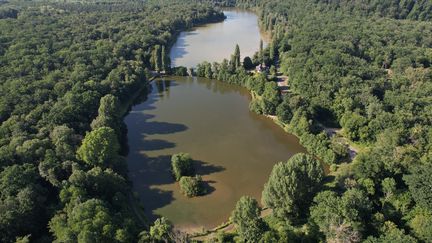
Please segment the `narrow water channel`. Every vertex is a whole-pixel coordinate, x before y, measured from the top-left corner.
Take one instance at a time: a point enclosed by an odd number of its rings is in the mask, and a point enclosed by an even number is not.
[[[263,187],[275,162],[288,160],[293,154],[306,151],[299,143],[297,138],[286,133],[269,119],[255,114],[249,111],[250,94],[245,89],[217,81],[199,78],[181,77],[172,77],[152,82],[152,90],[145,101],[133,107],[131,112],[125,119],[128,129],[128,140],[130,151],[128,157],[129,172],[135,191],[139,194],[150,221],[163,215],[180,228],[197,229],[201,227],[211,228],[227,220],[238,199],[243,195],[252,196],[260,200]],[[253,50],[258,49],[260,37],[256,15],[247,12],[229,11],[225,22],[204,26],[182,34],[170,54],[175,65],[193,66],[204,60],[215,61],[230,55],[237,42],[243,50],[243,40],[249,44],[254,40]],[[195,198],[187,198],[180,193],[178,184],[174,182],[170,172],[170,155],[180,152],[191,153],[198,173],[202,175],[209,191],[207,195]],[[206,38],[214,40],[207,49],[200,41],[195,45],[195,41]],[[245,26],[252,26],[249,31],[237,33],[236,29],[241,29]],[[231,36],[231,43],[226,39],[228,32]]]

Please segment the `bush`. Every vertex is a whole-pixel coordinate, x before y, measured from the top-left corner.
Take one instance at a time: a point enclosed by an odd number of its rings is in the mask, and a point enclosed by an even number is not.
[[[187,68],[182,66],[178,66],[180,67],[174,67],[172,70],[174,75],[177,76],[188,76]]]
[[[179,181],[181,192],[185,195],[189,197],[193,197],[197,196],[202,195],[205,193],[201,176],[197,175],[194,177],[186,176],[182,176]]]
[[[250,111],[251,111],[258,114],[263,114],[263,108],[262,101],[260,100],[252,100],[249,105],[249,107]]]
[[[179,181],[182,176],[190,176],[194,174],[194,170],[192,162],[192,160],[189,154],[185,153],[177,153],[179,154],[174,154],[171,158],[172,173],[176,181]]]

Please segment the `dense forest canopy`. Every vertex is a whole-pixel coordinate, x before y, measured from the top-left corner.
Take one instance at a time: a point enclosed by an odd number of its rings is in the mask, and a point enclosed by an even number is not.
[[[139,219],[126,174],[125,155],[127,148],[124,137],[126,133],[122,118],[133,93],[146,87],[151,70],[169,68],[169,59],[166,52],[179,32],[200,23],[223,20],[223,13],[215,11],[210,5],[181,1],[152,1],[146,2],[81,3],[47,2],[16,2],[1,7],[0,34],[0,182],[0,242],[13,242],[18,237],[27,237],[33,241],[47,241],[118,242],[136,241],[139,232],[145,229],[147,223]]]
[[[235,6],[253,9],[259,14],[261,27],[272,34],[272,41],[268,47],[258,52],[252,59],[253,66],[264,64],[269,68],[266,74],[252,74],[249,56],[240,68],[233,59],[213,64],[203,62],[197,69],[197,75],[214,78],[227,82],[244,86],[260,98],[252,100],[250,109],[258,113],[277,116],[282,125],[297,136],[308,151],[330,166],[330,174],[324,179],[320,189],[308,200],[294,189],[299,176],[288,170],[284,172],[279,164],[273,169],[279,171],[271,175],[268,183],[276,189],[263,191],[264,205],[272,208],[275,219],[269,219],[259,234],[251,227],[256,236],[265,242],[285,241],[289,238],[299,240],[342,242],[417,242],[428,242],[432,240],[430,201],[432,176],[427,174],[432,163],[432,74],[431,70],[432,48],[431,1],[342,1],[239,0],[235,1],[215,1],[220,6]],[[309,207],[302,217],[280,216],[280,212],[291,208],[297,203]],[[276,79],[277,72],[288,77],[289,90],[285,95],[281,95],[272,81]],[[247,231],[242,223],[238,223],[239,238],[248,239]],[[355,149],[356,157],[348,157],[347,144]],[[293,210],[298,215],[302,210]],[[265,198],[275,198],[272,202]]]
[[[432,2],[428,0],[326,0],[175,0],[151,1],[70,1],[0,2],[0,242],[13,242],[17,240],[75,242],[151,242],[188,240],[185,236],[175,231],[165,218],[158,219],[152,226],[142,216],[130,189],[124,156],[127,152],[126,133],[122,118],[136,91],[144,90],[153,72],[170,71],[169,49],[179,32],[198,24],[223,20],[223,14],[213,6],[246,7],[257,12],[262,29],[271,34],[271,43],[253,56],[240,60],[241,46],[233,47],[234,53],[231,58],[220,63],[201,63],[195,71],[197,75],[244,86],[259,98],[251,102],[251,111],[274,116],[292,133],[298,136],[310,155],[297,155],[275,166],[263,193],[263,206],[269,207],[273,213],[264,219],[260,217],[261,206],[252,198],[244,196],[233,210],[232,219],[237,233],[218,235],[216,242],[248,241],[253,242],[325,241],[336,242],[432,242],[432,71]],[[274,81],[278,72],[288,77],[289,91],[283,97]],[[253,75],[250,70],[260,64],[270,67],[268,72]],[[360,149],[352,161],[349,156],[346,143]],[[330,166],[330,173],[325,177],[316,158]],[[328,133],[328,129],[341,129],[339,137]],[[173,70],[185,75],[185,68]]]

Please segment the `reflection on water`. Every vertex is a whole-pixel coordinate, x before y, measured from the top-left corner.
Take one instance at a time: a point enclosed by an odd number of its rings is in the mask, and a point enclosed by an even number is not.
[[[130,175],[135,191],[139,193],[149,218],[153,220],[159,216],[166,216],[179,227],[214,227],[227,219],[237,200],[244,194],[260,199],[262,189],[274,164],[279,161],[286,160],[294,154],[303,151],[296,138],[285,133],[269,119],[249,112],[248,105],[250,98],[248,92],[241,88],[216,81],[186,77],[182,78],[175,77],[153,82],[151,92],[143,103],[136,105],[125,119],[128,129],[128,141],[130,148],[128,159]],[[209,191],[207,195],[190,199],[180,194],[178,184],[174,182],[170,172],[170,155],[179,152],[189,152],[193,158],[198,173],[202,175]]]
[[[179,36],[175,44],[171,49],[170,56],[171,56],[172,66],[179,66],[194,67],[199,63],[205,60],[210,62],[221,61],[225,58],[230,58],[230,55],[234,52],[235,44],[239,44],[241,50],[242,58],[246,56],[252,56],[259,48],[261,37],[259,28],[257,24],[258,19],[256,15],[248,11],[230,10],[231,11],[223,11],[227,18],[224,22],[213,24],[204,25],[187,32],[182,32]]]

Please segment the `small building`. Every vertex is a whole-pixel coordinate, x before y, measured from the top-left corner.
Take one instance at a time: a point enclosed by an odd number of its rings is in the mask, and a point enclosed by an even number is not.
[[[258,64],[260,65],[256,66],[256,71],[259,73],[264,72],[268,72],[269,68],[264,64]]]

